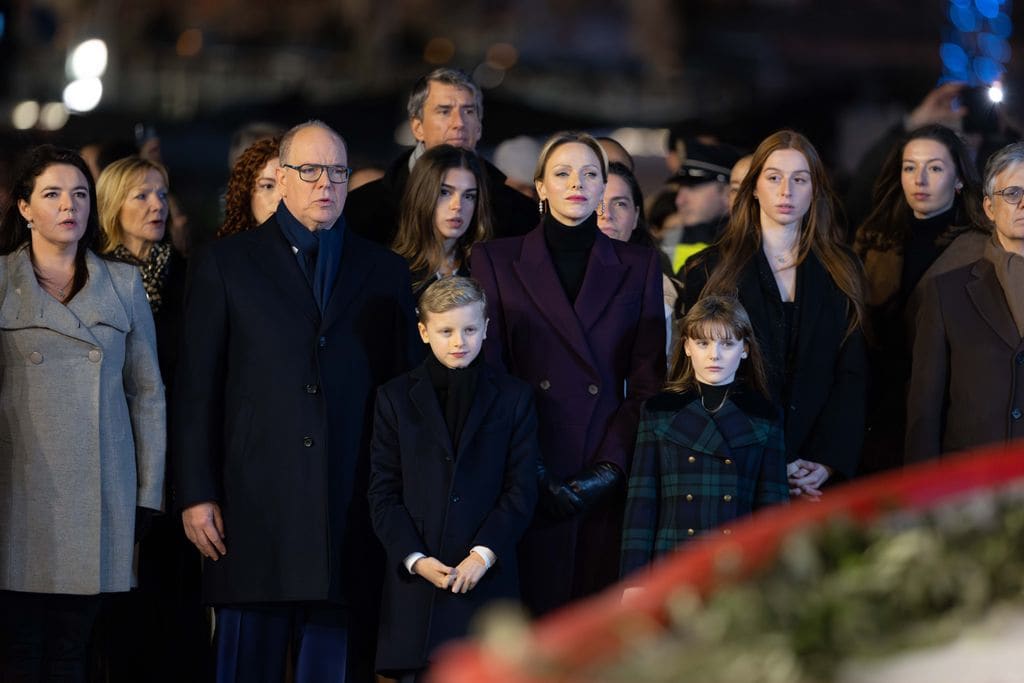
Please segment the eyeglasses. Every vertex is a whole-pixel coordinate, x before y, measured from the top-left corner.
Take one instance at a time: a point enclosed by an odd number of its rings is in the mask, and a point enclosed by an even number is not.
[[[293,169],[297,171],[301,180],[312,183],[318,181],[326,169],[330,182],[337,184],[346,183],[351,173],[351,168],[339,165],[305,164],[300,165],[280,164],[284,167]]]
[[[1024,196],[1024,188],[1017,186],[1011,186],[992,193],[995,195],[1001,196],[1005,202],[1013,206],[1018,206]]]

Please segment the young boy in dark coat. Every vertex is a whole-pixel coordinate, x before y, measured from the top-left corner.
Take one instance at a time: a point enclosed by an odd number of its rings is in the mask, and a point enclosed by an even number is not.
[[[466,635],[471,618],[482,606],[497,599],[519,600],[516,546],[531,519],[536,501],[537,425],[530,386],[489,367],[478,354],[486,333],[485,296],[478,284],[468,277],[449,277],[432,284],[420,298],[418,329],[432,351],[421,366],[381,387],[377,396],[372,444],[369,496],[374,527],[388,555],[377,658],[377,670],[403,680],[416,680],[429,664],[431,654],[441,643]]]
[[[629,482],[621,550],[621,573],[625,577],[698,535],[718,528],[728,534],[727,524],[762,507],[787,501],[790,493],[787,482],[784,440],[780,412],[768,399],[762,358],[746,312],[735,297],[705,296],[692,307],[682,321],[682,337],[674,355],[670,379],[664,391],[644,403]],[[744,372],[737,378],[742,363]]]

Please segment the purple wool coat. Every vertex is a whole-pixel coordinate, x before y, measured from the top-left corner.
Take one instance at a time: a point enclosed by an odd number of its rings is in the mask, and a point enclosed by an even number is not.
[[[665,374],[665,334],[662,281],[656,252],[651,248],[615,241],[598,232],[590,254],[585,276],[575,304],[571,304],[560,282],[541,227],[523,236],[492,241],[474,246],[470,270],[486,291],[489,326],[484,349],[488,360],[532,385],[538,414],[541,455],[551,474],[566,479],[600,462],[614,463],[628,477],[642,401],[661,390]],[[526,606],[539,615],[605,587],[616,580],[625,493],[624,488],[582,517],[553,522],[538,511],[520,546],[521,589]]]

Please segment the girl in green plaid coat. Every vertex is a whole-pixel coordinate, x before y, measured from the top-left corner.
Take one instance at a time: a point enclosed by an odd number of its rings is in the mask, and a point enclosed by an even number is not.
[[[644,403],[629,481],[621,550],[621,573],[624,577],[698,535],[713,530],[729,535],[729,523],[762,507],[789,500],[781,412],[768,399],[763,361],[746,311],[734,296],[706,296],[695,304],[682,321],[682,335],[674,355],[669,381],[664,391]]]

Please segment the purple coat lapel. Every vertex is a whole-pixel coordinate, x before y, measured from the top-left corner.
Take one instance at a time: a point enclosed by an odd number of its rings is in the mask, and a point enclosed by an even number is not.
[[[542,230],[536,229],[524,236],[519,259],[513,262],[513,267],[524,289],[538,310],[567,342],[567,346],[579,355],[588,364],[593,367],[597,366],[580,319],[571,305],[563,289],[544,239]],[[577,302],[584,298],[594,258],[592,250],[587,274]]]

